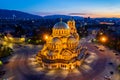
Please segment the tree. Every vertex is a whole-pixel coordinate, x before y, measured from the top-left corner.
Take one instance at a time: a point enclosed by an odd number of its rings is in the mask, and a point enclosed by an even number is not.
[[[118,66],[118,70],[120,73],[120,63]]]
[[[13,51],[11,48],[1,45],[0,46],[0,58],[5,57],[11,55],[11,54]]]
[[[0,62],[0,66],[4,65],[3,64],[1,60]]]

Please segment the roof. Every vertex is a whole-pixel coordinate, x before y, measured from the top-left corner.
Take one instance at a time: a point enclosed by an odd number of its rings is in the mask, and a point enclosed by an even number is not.
[[[77,40],[73,37],[71,35],[68,39],[68,43],[75,43],[76,41]]]
[[[62,41],[58,38],[56,37],[52,39],[52,43],[59,44],[61,44]]]
[[[69,29],[69,27],[65,22],[59,21],[61,22],[56,23],[53,28],[58,29]]]

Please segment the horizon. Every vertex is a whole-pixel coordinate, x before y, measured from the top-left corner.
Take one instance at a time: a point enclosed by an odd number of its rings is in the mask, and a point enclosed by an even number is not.
[[[111,18],[115,17],[116,18],[120,18],[120,11],[119,9],[120,5],[120,1],[118,0],[111,0],[107,1],[103,0],[98,1],[94,0],[66,0],[62,1],[64,0],[57,0],[59,1],[53,0],[39,0],[41,1],[28,0],[30,1],[26,0],[27,1],[21,0],[22,1],[10,0],[11,1],[7,0],[4,0],[0,1],[0,9],[15,10],[29,13],[41,16],[52,15],[57,15],[55,14],[63,15],[76,16],[89,17],[94,18],[98,18],[102,17]]]

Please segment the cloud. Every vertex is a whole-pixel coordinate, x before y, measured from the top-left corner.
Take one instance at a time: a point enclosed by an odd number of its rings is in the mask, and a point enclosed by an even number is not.
[[[33,12],[34,14],[42,16],[48,15],[52,15],[54,13],[48,12]]]
[[[89,14],[83,13],[69,13],[69,15],[87,15]]]
[[[56,11],[58,12],[31,12],[31,13],[42,16],[51,15],[59,14],[62,15],[67,15],[69,14],[64,12],[60,12]]]
[[[70,13],[67,15],[71,15],[82,16],[89,16],[94,14],[91,13]]]
[[[73,13],[61,12],[31,12],[34,14],[42,16],[51,15],[60,14],[64,15],[77,16],[90,17],[88,16],[92,17],[97,16],[96,14],[90,13]]]

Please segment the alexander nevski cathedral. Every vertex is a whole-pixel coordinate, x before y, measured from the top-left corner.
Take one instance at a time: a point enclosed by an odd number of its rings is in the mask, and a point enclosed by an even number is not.
[[[75,22],[73,19],[67,22],[67,25],[64,21],[63,23],[62,20],[54,25],[52,29],[52,33],[48,38],[46,41],[46,43],[41,51],[40,50],[36,57],[37,61],[41,66],[41,67],[49,69],[73,69],[79,67],[83,62],[85,58],[87,53],[87,49],[86,48],[82,48],[82,47],[79,42],[79,36],[76,29]]]

